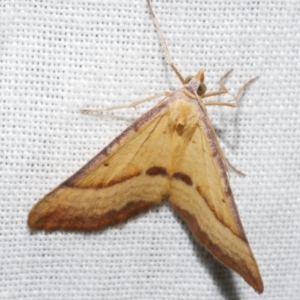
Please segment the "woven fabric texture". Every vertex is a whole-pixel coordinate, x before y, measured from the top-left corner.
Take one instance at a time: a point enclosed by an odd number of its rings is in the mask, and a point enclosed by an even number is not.
[[[180,87],[180,82],[167,65],[145,0],[34,1],[2,0],[0,4],[1,43],[0,66],[0,122],[1,126],[0,161],[0,298],[4,300],[23,299],[131,299],[186,299],[300,299],[300,109],[299,103],[300,87],[300,1],[201,1],[157,0],[152,3],[174,62],[183,75],[195,74],[199,69],[205,69],[208,90],[218,90],[218,80],[228,69],[235,69],[226,82],[230,93],[219,99],[229,100],[244,83],[255,75],[261,77],[244,92],[239,108],[208,107],[209,114],[218,134],[225,155],[234,166],[245,173],[247,177],[241,177],[231,171],[230,180],[241,218],[264,280],[265,292],[259,296],[237,275],[220,264],[201,246],[196,243],[186,226],[166,203],[123,225],[92,233],[62,232],[31,232],[27,226],[28,211],[40,198],[75,172],[135,119],[154,105],[155,101],[143,104],[134,109],[117,110],[97,115],[82,115],[78,109],[86,107],[105,107],[126,103]]]

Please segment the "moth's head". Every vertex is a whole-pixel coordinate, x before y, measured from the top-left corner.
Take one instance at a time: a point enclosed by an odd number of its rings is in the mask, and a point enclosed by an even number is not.
[[[203,96],[205,94],[206,90],[206,86],[204,82],[205,78],[204,70],[199,70],[197,74],[193,76],[189,76],[185,79],[184,83],[187,84],[193,79],[195,79],[196,80],[198,84],[197,91],[196,91],[198,96]]]

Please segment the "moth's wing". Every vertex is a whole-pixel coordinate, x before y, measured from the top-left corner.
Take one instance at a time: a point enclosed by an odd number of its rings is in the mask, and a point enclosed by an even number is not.
[[[213,255],[218,260],[241,275],[254,289],[260,293],[263,291],[263,285],[259,270],[243,229],[229,184],[220,149],[214,130],[206,115],[203,115],[201,119],[196,126],[192,135],[184,139],[178,135],[173,137],[173,148],[180,152],[180,155],[173,153],[172,164],[173,173],[171,181],[171,193],[169,199],[170,202],[181,217],[185,220],[197,241],[204,245]]]
[[[170,159],[169,155],[170,139],[168,132],[168,104],[165,100],[137,120],[87,164],[74,175],[44,197],[33,207],[29,214],[28,223],[32,229],[39,229],[54,230],[59,229],[74,230],[86,230],[101,229],[114,224],[119,223],[161,202],[169,193],[170,183],[166,172]]]

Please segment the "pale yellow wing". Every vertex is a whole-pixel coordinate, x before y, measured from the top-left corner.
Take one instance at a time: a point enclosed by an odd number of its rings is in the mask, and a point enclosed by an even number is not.
[[[241,275],[254,289],[261,293],[263,290],[263,283],[254,257],[245,235],[242,225],[240,221],[228,180],[217,139],[213,128],[204,110],[200,110],[199,114],[200,118],[197,123],[191,122],[183,132],[190,132],[186,135],[181,135],[174,131],[173,142],[173,149],[178,149],[172,153],[171,188],[171,192],[169,200],[175,209],[188,225],[197,241],[204,245],[218,260]]]
[[[168,124],[169,114],[168,103],[164,102],[149,111],[135,122],[80,170],[75,174],[39,201],[31,210],[28,219],[29,226],[33,229],[41,229],[52,230],[56,229],[83,230],[101,229],[114,224],[122,222],[140,212],[160,203],[169,193],[169,179],[167,175],[167,169],[170,164],[170,134]]]

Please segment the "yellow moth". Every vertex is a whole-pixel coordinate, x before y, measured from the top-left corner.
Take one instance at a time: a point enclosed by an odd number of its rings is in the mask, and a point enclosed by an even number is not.
[[[241,223],[227,176],[227,164],[218,142],[215,131],[207,114],[206,105],[220,105],[235,106],[242,92],[255,78],[246,83],[239,91],[234,102],[204,102],[203,99],[215,95],[226,93],[227,91],[223,83],[227,74],[220,80],[220,91],[207,93],[204,81],[204,73],[201,69],[195,76],[190,76],[185,81],[170,59],[166,44],[149,2],[147,1],[168,62],[182,83],[182,87],[173,92],[166,92],[155,96],[165,95],[164,99],[138,119],[81,169],[41,199],[30,211],[28,219],[29,228],[51,230],[96,230],[125,221],[131,217],[159,204],[164,200],[168,201],[187,224],[197,241],[203,245],[219,261],[239,274],[259,293],[263,293],[263,284],[258,267]],[[130,105],[134,106],[143,101],[139,101]]]

